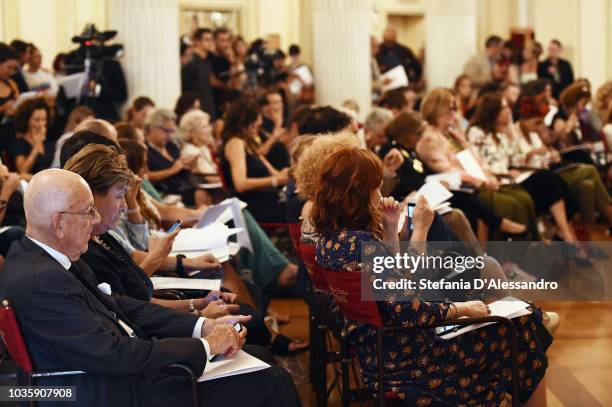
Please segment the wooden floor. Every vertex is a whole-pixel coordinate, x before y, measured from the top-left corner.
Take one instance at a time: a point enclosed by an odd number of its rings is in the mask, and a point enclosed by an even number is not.
[[[561,319],[560,327],[556,333],[554,341],[548,351],[549,365],[546,376],[548,406],[587,407],[612,406],[612,302],[599,302],[553,301],[537,303],[545,310],[559,312]],[[281,332],[293,338],[308,341],[308,311],[306,305],[299,299],[275,299],[271,306],[276,310],[291,315],[291,323],[281,327]],[[298,387],[304,406],[314,406],[314,396],[308,383]],[[329,406],[339,406],[338,395],[333,393]],[[606,269],[605,273],[609,282],[612,275],[612,269]],[[304,363],[308,363],[307,355],[302,355]],[[603,234],[600,240],[610,239]]]

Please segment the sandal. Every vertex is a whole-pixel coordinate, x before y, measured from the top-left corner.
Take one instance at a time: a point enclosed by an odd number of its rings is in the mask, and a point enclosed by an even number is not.
[[[294,350],[290,351],[289,348],[292,343],[297,344],[301,344],[300,342],[294,341],[287,337],[281,334],[277,334],[274,339],[269,346],[269,350],[274,356],[289,357],[298,355],[308,351],[309,349],[309,345],[304,346]]]

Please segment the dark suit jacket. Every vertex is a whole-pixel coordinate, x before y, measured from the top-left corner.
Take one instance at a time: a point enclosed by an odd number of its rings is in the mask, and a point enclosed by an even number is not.
[[[538,77],[547,79],[551,81],[553,96],[558,99],[561,92],[574,81],[574,74],[570,63],[564,59],[559,59],[557,67],[558,74],[558,78],[555,78],[549,71],[551,64],[550,60],[547,59],[538,64]]]
[[[34,364],[37,369],[70,369],[87,371],[88,375],[51,379],[39,383],[49,385],[65,385],[76,386],[77,404],[84,406],[118,406],[139,405],[139,394],[143,388],[144,378],[173,363],[181,363],[189,366],[199,375],[203,372],[207,358],[201,340],[191,337],[197,318],[193,315],[176,312],[167,308],[119,295],[106,295],[97,288],[98,282],[94,274],[84,262],[78,260],[67,272],[53,257],[25,236],[20,242],[15,242],[9,251],[3,271],[0,275],[0,296],[11,301]],[[118,323],[118,317],[134,330],[138,337],[131,339]]]

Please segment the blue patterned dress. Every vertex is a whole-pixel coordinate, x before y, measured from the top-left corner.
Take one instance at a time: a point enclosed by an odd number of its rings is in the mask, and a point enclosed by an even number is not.
[[[427,302],[417,298],[406,302],[391,301],[378,303],[384,325],[412,327],[419,326],[423,328],[386,336],[383,343],[385,372],[385,391],[394,390],[407,405],[426,406],[449,406],[468,405],[497,406],[504,400],[511,400],[511,369],[510,354],[511,342],[505,327],[495,324],[471,331],[449,340],[440,339],[430,326],[445,320],[450,308],[450,302]],[[533,313],[513,320],[517,328],[518,342],[519,394],[522,402],[526,401],[543,377],[548,364],[545,351],[551,340],[550,336],[542,325],[542,312],[536,307]],[[326,268],[347,271],[361,272],[361,243],[377,240],[370,232],[345,230],[337,234],[324,234],[319,236],[316,252],[316,263]],[[343,334],[357,351],[363,383],[372,391],[377,391],[376,374],[376,329],[372,326],[348,320]]]

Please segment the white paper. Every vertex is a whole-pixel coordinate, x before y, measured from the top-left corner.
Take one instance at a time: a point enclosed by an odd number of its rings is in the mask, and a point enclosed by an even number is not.
[[[530,177],[534,172],[535,171],[525,171],[527,172],[523,172],[516,177],[515,180],[516,183],[519,184],[521,183]]]
[[[229,229],[226,225],[218,223],[214,223],[200,229],[193,228],[181,229],[173,243],[172,252],[197,251],[208,250],[223,246],[227,246],[227,241],[229,234]]]
[[[462,166],[465,172],[470,175],[483,181],[487,180],[486,174],[484,172],[481,166],[476,159],[472,153],[469,149],[464,149],[456,154],[456,157]]]
[[[408,86],[409,82],[404,68],[402,65],[398,65],[380,76],[379,81],[383,84],[382,89],[383,93],[396,88],[404,87]],[[387,79],[391,80],[386,84],[384,84]]]
[[[68,99],[75,98],[79,97],[85,83],[86,77],[86,72],[81,72],[59,78],[58,81],[59,86],[64,88],[64,93]]]
[[[427,182],[418,190],[416,195],[417,197],[424,196],[427,201],[432,208],[434,208],[451,198],[454,195],[437,180],[432,180],[434,181]]]
[[[207,290],[220,290],[221,286],[221,279],[210,279],[188,278],[162,277],[154,277],[151,277],[151,279],[155,290],[164,289],[178,289]]]
[[[198,188],[203,189],[219,189],[223,188],[223,184],[220,182],[215,182],[213,183],[204,183],[198,184]]]
[[[452,191],[453,190],[458,190],[461,186],[461,174],[456,171],[452,172],[447,172],[436,174],[430,175],[425,178],[425,182],[429,182],[435,180],[440,182],[444,182],[448,185],[448,189]]]
[[[307,65],[301,65],[293,71],[301,80],[303,82],[305,86],[309,86],[313,84],[314,83],[314,79],[310,70]]]
[[[512,319],[524,315],[532,313],[526,308],[530,305],[513,297],[506,297],[502,299],[489,304],[488,305],[491,312],[490,316],[500,316]],[[457,330],[440,336],[442,338],[447,340],[455,337],[467,332],[495,323],[496,322],[487,322],[489,323],[472,324]]]
[[[232,358],[223,360],[218,362],[207,362],[203,374],[198,380],[199,382],[237,375],[253,372],[269,368],[270,365],[241,350]]]
[[[238,244],[250,251],[253,252],[252,245],[247,229],[242,210],[248,205],[236,198],[229,198],[215,205],[209,207],[195,226],[197,228],[201,228],[209,225],[214,222],[223,224],[232,220],[236,228],[243,229],[238,233],[237,238]]]
[[[207,253],[213,254],[217,260],[221,263],[228,261],[230,257],[231,253],[231,242],[230,245],[226,245],[214,248],[209,250],[193,251],[171,251],[169,256],[175,256],[179,254],[183,255],[187,258],[193,258],[201,256]]]

